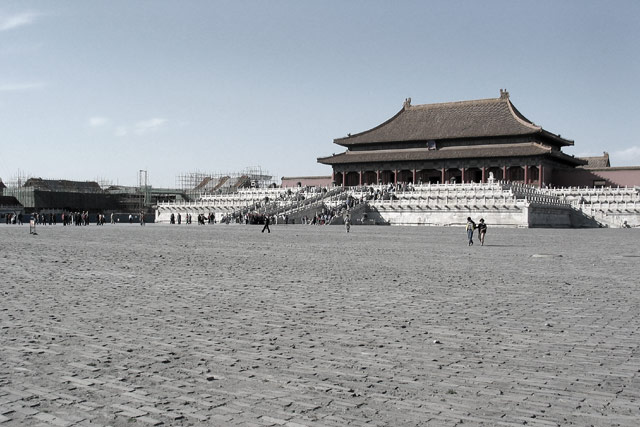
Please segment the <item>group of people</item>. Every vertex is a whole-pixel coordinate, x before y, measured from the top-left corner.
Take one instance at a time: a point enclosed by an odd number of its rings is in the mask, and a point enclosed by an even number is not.
[[[478,238],[481,242],[481,246],[484,246],[485,234],[486,234],[487,226],[482,218],[479,220],[479,224],[477,224],[473,221],[471,217],[468,217],[467,220],[466,228],[468,239],[468,245],[471,246],[473,245],[473,235],[475,230],[478,229]]]
[[[73,213],[63,212],[61,215],[62,222],[64,226],[70,225],[74,225],[78,226],[82,225],[86,226],[89,225],[89,211],[84,211],[82,212],[71,212]],[[99,217],[96,224],[100,225]]]
[[[78,211],[74,212],[64,211],[61,213],[57,213],[35,212],[31,214],[26,214],[26,220],[22,213],[9,213],[5,215],[6,224],[23,224],[23,221],[28,221],[33,220],[35,224],[42,225],[57,225],[59,220],[65,226],[69,225],[84,226],[88,226],[94,219],[96,225],[103,225],[107,222],[107,217],[104,213],[91,214],[87,211]],[[144,212],[141,212],[136,216],[129,214],[129,223],[133,223],[134,219],[139,219],[141,225],[145,225],[144,218]],[[116,214],[110,213],[110,224],[116,224],[119,220],[116,221]]]
[[[17,214],[15,213],[7,213],[5,217],[6,222],[7,226],[9,224],[14,224],[22,225],[23,220],[23,216],[22,213]]]

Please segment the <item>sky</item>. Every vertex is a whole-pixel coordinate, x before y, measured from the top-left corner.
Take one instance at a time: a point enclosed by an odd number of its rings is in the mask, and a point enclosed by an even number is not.
[[[123,185],[137,185],[140,170],[145,170],[153,187],[176,187],[176,176],[192,172],[237,172],[256,165],[278,177],[289,176],[331,175],[331,167],[317,163],[317,158],[345,151],[332,140],[377,126],[397,113],[408,96],[414,105],[499,97],[500,88],[509,91],[511,101],[525,117],[546,129],[576,143],[563,151],[578,156],[610,154],[612,166],[640,166],[640,1],[537,0],[469,1],[285,0],[253,1],[233,0],[1,1],[0,5],[0,177],[7,183],[21,174],[49,179],[104,180]]]

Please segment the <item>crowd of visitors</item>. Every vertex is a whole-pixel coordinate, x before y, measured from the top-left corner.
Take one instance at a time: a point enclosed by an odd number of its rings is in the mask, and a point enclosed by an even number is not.
[[[16,224],[21,225],[23,220],[23,216],[22,213],[17,214],[15,213],[7,213],[5,216],[6,224]]]

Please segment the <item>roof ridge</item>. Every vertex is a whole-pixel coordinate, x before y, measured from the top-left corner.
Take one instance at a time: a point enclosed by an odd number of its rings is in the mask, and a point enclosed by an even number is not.
[[[408,109],[424,109],[428,107],[443,107],[465,105],[481,103],[499,102],[504,100],[500,98],[484,98],[486,99],[470,100],[458,101],[454,101],[435,103],[426,104],[408,105]]]
[[[517,109],[511,102],[507,97],[506,102],[509,110],[514,117],[517,121],[525,126],[538,131],[542,131],[542,127],[536,125],[530,121],[523,115]]]

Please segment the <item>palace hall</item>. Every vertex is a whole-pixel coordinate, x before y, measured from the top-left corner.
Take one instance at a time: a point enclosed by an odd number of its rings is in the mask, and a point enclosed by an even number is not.
[[[562,152],[562,147],[572,146],[574,142],[544,129],[523,116],[512,103],[506,90],[500,90],[500,98],[421,105],[411,105],[411,98],[406,99],[402,108],[395,116],[370,130],[340,138],[334,139],[334,143],[347,148],[344,152],[330,156],[318,158],[318,162],[332,166],[332,180],[335,185],[342,186],[413,183],[455,183],[486,182],[492,178],[496,180],[515,181],[540,187],[554,184],[554,174],[586,165],[587,161]]]

